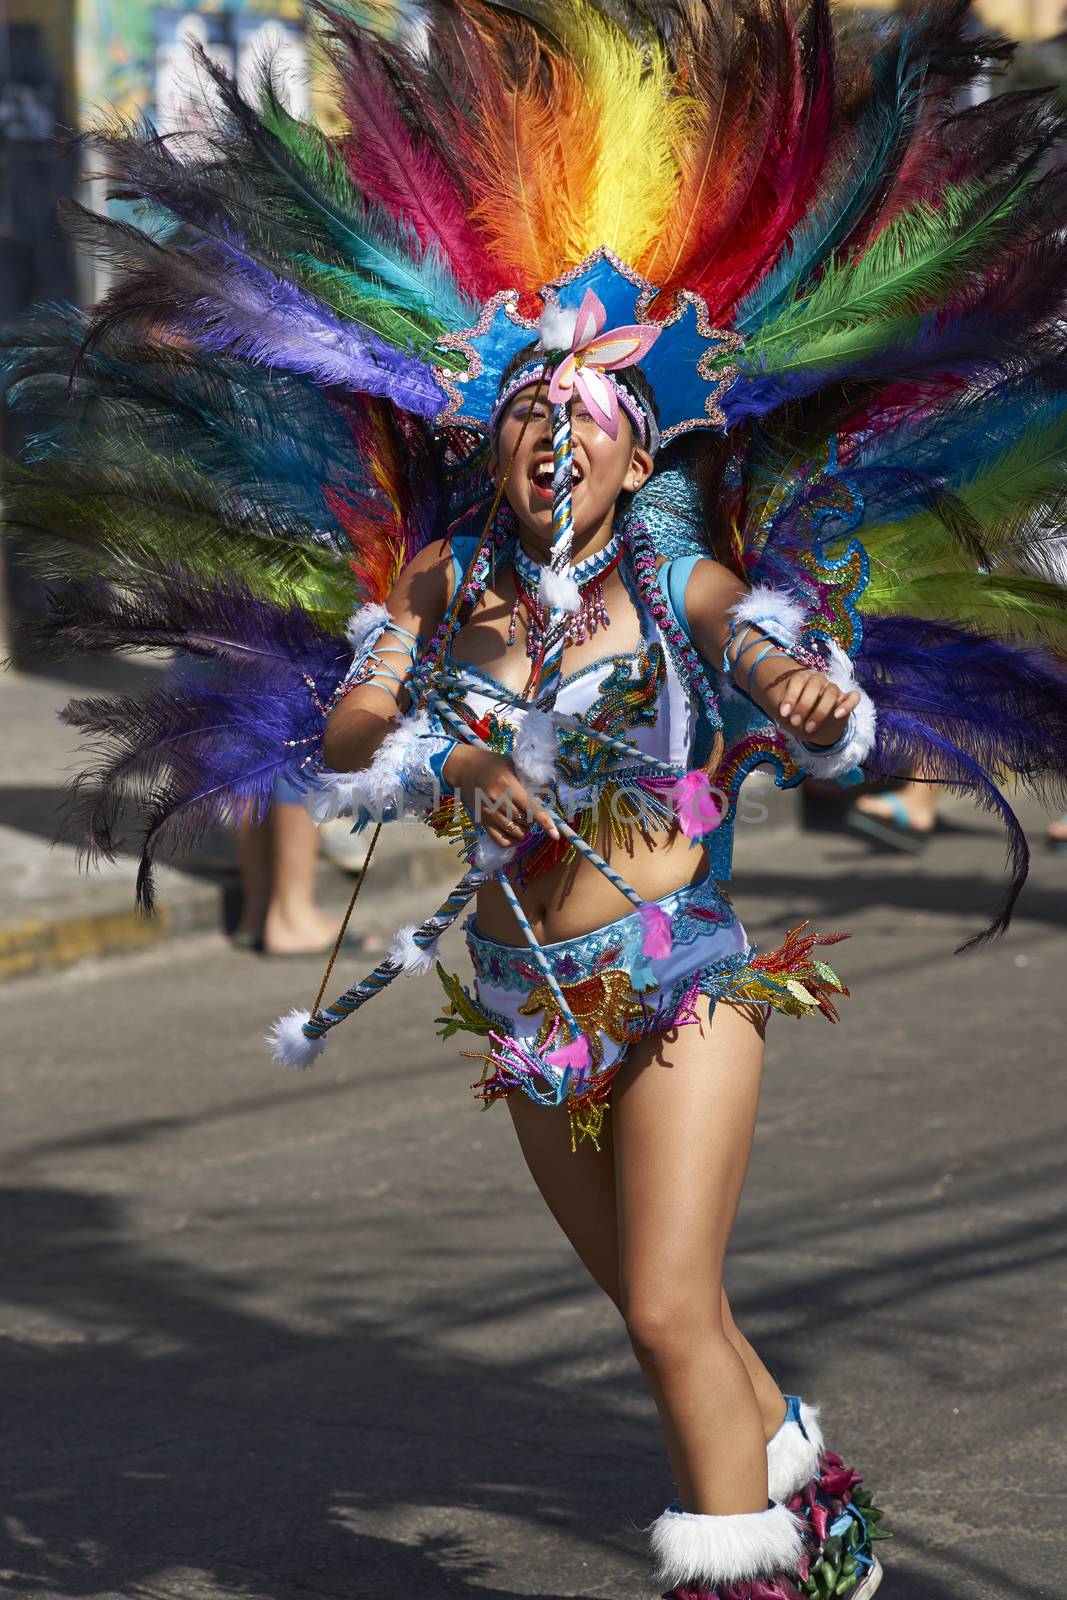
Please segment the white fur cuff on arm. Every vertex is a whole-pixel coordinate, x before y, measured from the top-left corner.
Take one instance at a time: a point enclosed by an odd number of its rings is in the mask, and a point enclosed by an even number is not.
[[[760,628],[781,645],[790,646],[796,643],[802,633],[806,619],[805,608],[789,594],[770,585],[756,585],[729,608],[728,616],[731,620],[740,623],[746,622]]]
[[[428,713],[422,711],[403,718],[381,743],[369,765],[357,771],[343,772],[324,769],[305,799],[305,806],[314,821],[320,823],[340,815],[364,814],[376,819],[402,813],[410,791],[415,812],[420,812],[418,783],[423,779],[420,742],[432,734]]]
[[[838,644],[830,642],[830,660],[824,671],[831,683],[844,692],[858,690],[861,700],[852,712],[838,743],[820,749],[800,740],[787,730],[783,730],[797,764],[815,778],[835,779],[861,765],[873,747],[876,735],[877,717],[874,703],[855,677],[850,659]]]

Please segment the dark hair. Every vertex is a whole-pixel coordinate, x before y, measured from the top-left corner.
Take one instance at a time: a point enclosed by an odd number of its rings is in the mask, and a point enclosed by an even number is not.
[[[651,414],[658,426],[659,420],[659,411],[653,388],[639,366],[631,366],[612,373],[612,377],[632,394],[640,406]],[[536,341],[518,350],[507,364],[501,376],[498,393],[502,392],[517,372],[534,361],[540,352]]]

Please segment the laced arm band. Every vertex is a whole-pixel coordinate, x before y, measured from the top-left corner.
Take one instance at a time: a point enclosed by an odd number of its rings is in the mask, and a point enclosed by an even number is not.
[[[728,638],[723,652],[722,673],[732,677],[738,688],[751,698],[753,679],[756,668],[765,660],[777,657],[797,665],[787,646],[788,642],[780,638],[764,622],[735,617],[730,620]],[[754,650],[758,652],[754,657],[744,660]],[[744,682],[739,681],[743,671]]]
[[[751,590],[730,610],[727,641],[723,651],[722,672],[731,677],[739,692],[751,701],[754,671],[762,661],[777,658],[803,666],[797,659],[797,647],[806,615],[792,596],[767,585]],[[789,727],[780,730],[799,765],[815,777],[837,778],[854,771],[874,745],[876,718],[872,701],[856,680],[851,662],[842,650],[832,643],[828,646],[830,659],[822,670],[841,691],[860,690],[860,703],[849,716],[836,740],[830,745],[816,745],[797,737]]]
[[[345,680],[346,688],[373,686],[383,691],[398,705],[400,696],[413,669],[422,639],[391,618],[377,632],[373,643],[361,652],[357,650]]]
[[[316,822],[347,814],[362,819],[387,819],[407,813],[423,815],[435,809],[452,791],[443,779],[443,768],[458,740],[441,731],[440,724],[424,710],[399,711],[400,698],[413,671],[423,639],[395,620],[384,606],[370,604],[355,613],[346,632],[355,652],[340,692],[344,695],[357,687],[373,687],[391,699],[395,725],[377,749],[369,765],[355,772],[339,772],[322,766],[315,789],[308,795],[308,809]]]

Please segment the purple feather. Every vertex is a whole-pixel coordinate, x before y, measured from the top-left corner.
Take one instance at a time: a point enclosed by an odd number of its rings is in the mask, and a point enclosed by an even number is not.
[[[925,778],[974,795],[980,804],[1000,815],[1007,829],[1010,883],[989,926],[959,947],[966,950],[1006,930],[1027,875],[1030,853],[1020,824],[1008,801],[989,774],[1009,773],[1053,804],[1060,805],[1067,791],[1067,673],[1056,657],[1042,648],[998,640],[923,618],[896,616],[865,618],[864,640],[855,660],[857,676],[877,704],[878,726],[875,748],[863,764],[871,775],[898,776],[921,770]]]
[[[427,418],[435,416],[448,399],[431,376],[424,361],[403,353],[368,331],[359,331],[332,315],[323,304],[291,282],[284,281],[236,248],[214,245],[203,253],[210,264],[208,277],[216,289],[177,309],[177,320],[202,348],[228,352],[259,364],[305,373],[321,384],[332,384],[391,400],[401,408]]]
[[[118,823],[133,810],[144,819],[137,898],[149,910],[153,900],[151,869],[158,854],[182,854],[216,822],[233,822],[246,812],[263,815],[279,775],[302,784],[307,760],[318,750],[324,723],[324,708],[343,677],[351,654],[345,640],[324,633],[300,608],[285,612],[234,587],[208,592],[178,578],[158,594],[119,592],[104,585],[88,586],[56,603],[48,637],[69,648],[152,648],[171,645],[204,663],[199,669],[180,660],[167,687],[135,696],[91,697],[69,703],[63,719],[95,740],[99,760],[74,785],[74,821],[89,853],[111,856],[119,846]]]
[[[333,315],[328,308],[293,282],[282,279],[247,253],[238,240],[213,238],[185,248],[162,245],[141,230],[114,218],[102,218],[70,200],[60,210],[69,232],[110,259],[121,271],[113,287],[94,312],[87,346],[102,346],[117,330],[164,328],[185,337],[201,349],[222,352],[262,365],[309,375],[317,382],[392,400],[398,407],[430,419],[447,401],[424,361]]]

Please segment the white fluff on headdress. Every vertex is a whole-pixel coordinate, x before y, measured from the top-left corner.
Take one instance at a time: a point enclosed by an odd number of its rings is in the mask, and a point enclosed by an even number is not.
[[[373,635],[380,634],[393,619],[386,606],[376,603],[368,603],[356,609],[349,618],[345,631],[346,637],[354,652],[359,653],[370,643]]]
[[[792,644],[799,638],[806,620],[804,607],[789,594],[770,585],[757,585],[737,601],[728,611],[730,618],[761,626],[781,644]]]
[[[574,613],[579,610],[581,603],[581,593],[577,582],[569,572],[557,573],[547,565],[542,567],[539,585],[539,599],[544,609]]]
[[[540,317],[538,346],[541,351],[570,350],[577,322],[578,307],[565,307],[550,304],[546,306]]]
[[[554,778],[557,752],[557,717],[531,708],[526,712],[516,731],[511,754],[515,768],[525,784],[537,789],[545,788]]]
[[[815,778],[834,779],[860,766],[873,747],[876,735],[877,717],[874,704],[855,677],[852,663],[846,652],[835,641],[829,641],[830,660],[824,671],[830,682],[843,691],[859,690],[860,699],[845,725],[841,742],[825,750],[811,749],[789,730],[783,730],[796,762]]]
[[[423,14],[404,18],[400,23],[399,28],[398,45],[416,61],[423,64],[429,61],[430,49],[430,40],[429,21]]]
[[[508,863],[513,859],[517,846],[503,846],[498,844],[485,834],[476,843],[474,855],[474,865],[482,871],[495,871]]]
[[[424,973],[430,970],[437,958],[439,941],[435,940],[423,946],[416,942],[414,936],[418,928],[418,924],[410,924],[399,929],[389,950],[388,956],[391,961],[401,966],[405,972],[416,973]]]
[[[275,1061],[286,1067],[297,1070],[305,1070],[310,1067],[326,1046],[324,1037],[310,1038],[303,1033],[303,1025],[310,1021],[310,1011],[294,1009],[274,1022],[266,1041],[271,1047]]]
[[[768,1496],[775,1501],[786,1502],[807,1485],[817,1473],[820,1454],[824,1446],[823,1432],[819,1420],[819,1408],[802,1402],[800,1408],[802,1426],[788,1418],[767,1444],[768,1474]]]
[[[796,1572],[805,1551],[799,1522],[785,1505],[777,1504],[765,1511],[716,1515],[666,1511],[649,1528],[659,1581],[670,1587],[684,1586],[711,1587]]]

